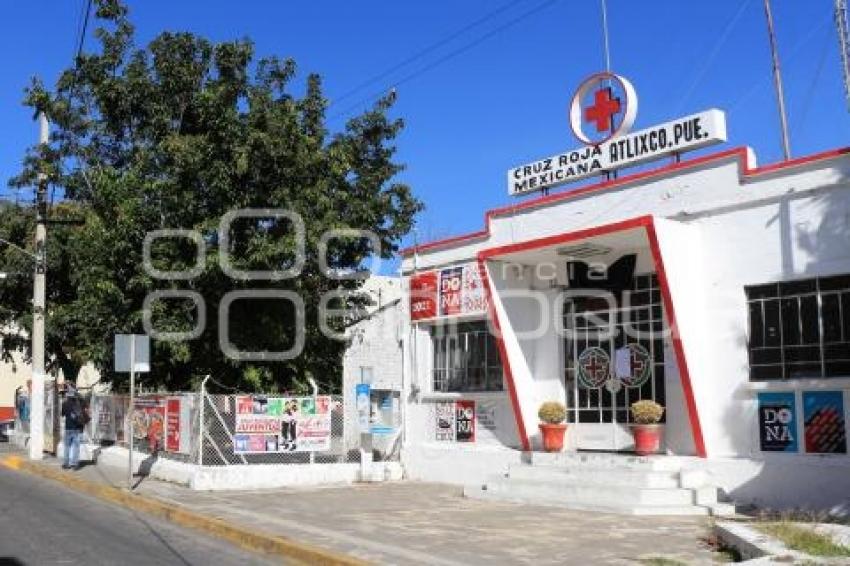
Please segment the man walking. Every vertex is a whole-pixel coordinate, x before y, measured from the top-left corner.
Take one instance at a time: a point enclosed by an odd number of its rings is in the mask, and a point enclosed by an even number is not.
[[[86,409],[83,401],[79,396],[74,384],[69,382],[66,386],[66,394],[61,409],[61,414],[65,420],[64,455],[63,469],[80,469],[79,460],[80,441],[86,421]]]

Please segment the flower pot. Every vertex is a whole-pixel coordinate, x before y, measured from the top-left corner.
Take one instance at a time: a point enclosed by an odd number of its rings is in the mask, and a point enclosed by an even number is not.
[[[539,426],[543,441],[543,447],[546,452],[559,452],[563,450],[565,432],[567,428],[567,424],[552,424],[540,423]]]
[[[662,425],[658,424],[636,424],[632,426],[635,445],[635,452],[642,456],[657,453],[660,448],[660,442],[662,429]]]

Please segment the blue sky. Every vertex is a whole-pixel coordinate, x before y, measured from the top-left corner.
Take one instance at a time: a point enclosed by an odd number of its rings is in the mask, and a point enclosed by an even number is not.
[[[508,202],[504,172],[515,165],[578,146],[567,125],[566,108],[573,91],[585,76],[604,68],[598,0],[486,0],[401,2],[385,0],[290,0],[286,2],[214,0],[129,0],[140,42],[146,42],[162,30],[189,30],[217,40],[251,37],[258,53],[295,57],[302,78],[312,70],[324,76],[331,128],[339,128],[357,103],[400,82],[395,113],[408,123],[399,141],[399,160],[408,165],[401,177],[427,205],[417,228],[420,242],[481,228],[484,210]],[[613,70],[630,78],[641,96],[636,129],[715,106],[727,111],[730,145],[751,145],[762,165],[780,159],[781,153],[762,0],[715,0],[711,2],[608,0]],[[832,21],[832,0],[772,0],[784,75],[794,157],[850,144],[850,121],[842,87],[836,34]],[[82,0],[9,0],[1,4],[3,71],[0,80],[0,124],[4,135],[0,150],[0,178],[7,179],[17,171],[24,151],[38,134],[29,112],[20,105],[23,88],[33,74],[51,83],[72,60]],[[446,43],[371,85],[341,99],[353,89],[439,41]],[[445,39],[497,10],[496,14],[449,41]]]

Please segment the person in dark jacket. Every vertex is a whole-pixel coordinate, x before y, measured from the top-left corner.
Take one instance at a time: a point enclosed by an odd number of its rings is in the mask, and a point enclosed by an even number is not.
[[[86,421],[86,408],[84,402],[80,397],[73,383],[67,383],[66,388],[66,394],[61,409],[61,414],[65,421],[64,452],[64,458],[63,469],[80,469],[79,458],[80,442]]]

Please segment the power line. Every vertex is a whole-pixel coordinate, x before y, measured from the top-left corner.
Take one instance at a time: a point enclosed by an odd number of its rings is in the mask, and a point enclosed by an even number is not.
[[[822,30],[831,20],[831,14],[824,18],[815,22],[805,35],[792,46],[787,52],[785,57],[786,63],[793,61],[802,53],[802,48]],[[732,115],[750,98],[757,92],[764,87],[765,83],[769,81],[771,77],[770,75],[765,75],[753,82],[749,89],[741,96],[737,98],[733,104],[729,106],[728,114]]]
[[[749,5],[752,0],[745,0],[741,5],[725,27],[708,57],[704,60],[703,64],[697,73],[694,79],[685,92],[673,115],[679,115],[688,100],[701,82],[719,54],[722,48],[728,40],[731,33]]]
[[[546,1],[512,19],[470,42],[448,53],[422,68],[401,78],[381,90],[376,92],[341,111],[329,117],[329,121],[346,115],[367,103],[383,96],[388,92],[430,71],[448,61],[468,51],[501,32],[515,25],[559,1],[560,0],[546,0]]]
[[[512,1],[512,0],[487,14],[417,52],[382,72],[375,75],[339,96],[332,100],[328,108],[348,98],[367,87],[385,78],[400,69],[418,60],[432,52],[449,43],[458,37],[492,19],[498,15],[527,0]]]

